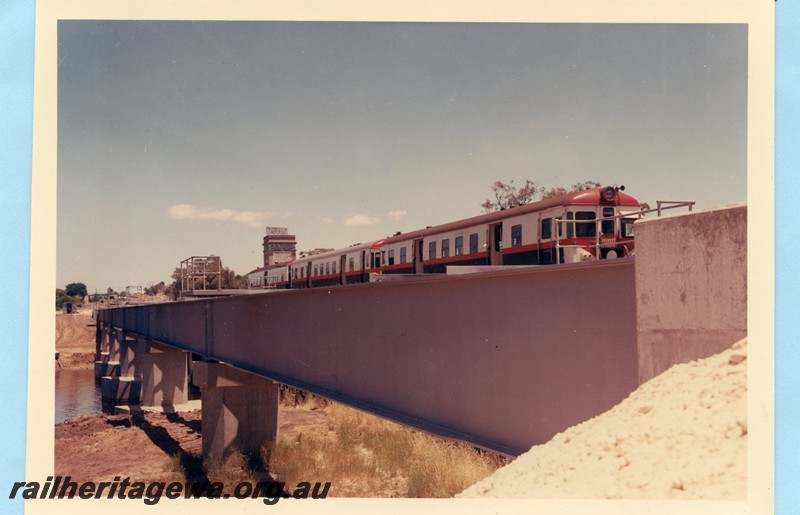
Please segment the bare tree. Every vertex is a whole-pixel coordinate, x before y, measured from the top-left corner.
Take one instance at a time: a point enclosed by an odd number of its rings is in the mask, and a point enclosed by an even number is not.
[[[571,188],[559,187],[547,189],[541,186],[537,186],[535,182],[527,179],[522,187],[516,188],[513,180],[508,183],[496,180],[491,187],[495,200],[487,199],[481,206],[486,213],[502,210],[509,209],[536,201],[562,196],[567,194],[601,186],[599,182],[590,180],[573,184]]]
[[[537,185],[533,181],[526,179],[525,184],[517,189],[513,180],[508,183],[500,181],[495,181],[491,187],[495,200],[488,199],[481,205],[486,213],[495,211],[508,209],[527,204],[534,201],[544,193],[545,189]]]
[[[593,188],[601,187],[603,185],[596,181],[590,180],[588,181],[581,182],[572,185],[570,192],[577,192]]]

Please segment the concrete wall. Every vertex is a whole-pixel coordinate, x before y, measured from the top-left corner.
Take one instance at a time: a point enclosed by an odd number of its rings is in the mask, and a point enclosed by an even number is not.
[[[707,357],[724,350],[747,334],[747,210],[745,204],[707,211],[637,222],[635,226],[636,250],[637,329],[640,383],[646,381],[676,364]]]

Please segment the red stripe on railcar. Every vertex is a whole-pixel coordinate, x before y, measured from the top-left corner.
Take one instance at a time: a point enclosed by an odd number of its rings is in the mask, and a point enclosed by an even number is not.
[[[451,256],[444,258],[440,258],[425,260],[423,262],[424,265],[437,265],[450,263],[455,262],[475,259],[488,258],[488,251],[486,252],[480,252],[476,253]]]

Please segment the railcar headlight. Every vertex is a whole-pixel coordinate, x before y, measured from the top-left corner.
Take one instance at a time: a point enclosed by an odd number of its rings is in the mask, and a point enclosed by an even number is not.
[[[608,202],[612,202],[616,196],[616,189],[612,187],[607,187],[603,192],[603,198]]]

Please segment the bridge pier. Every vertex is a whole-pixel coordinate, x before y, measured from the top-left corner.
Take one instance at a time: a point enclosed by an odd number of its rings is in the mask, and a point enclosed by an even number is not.
[[[95,364],[95,374],[101,373],[100,377],[102,401],[113,404],[138,404],[144,406],[172,406],[188,402],[188,371],[189,353],[150,339],[143,338],[107,326],[103,331],[104,336],[98,344],[101,365]]]
[[[193,365],[193,383],[202,389],[202,446],[204,455],[220,459],[233,449],[246,451],[257,450],[265,443],[275,441],[278,433],[278,420],[279,386],[274,382],[226,364],[201,361]]]
[[[119,375],[119,358],[118,354],[112,358],[111,348],[116,346],[112,345],[113,340],[114,341],[119,330],[109,325],[104,325],[98,328],[96,335],[96,349],[94,367],[95,380],[99,382],[103,376],[110,376]]]

